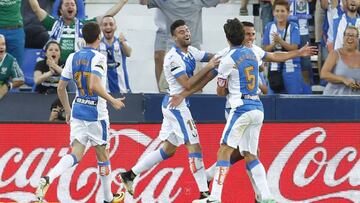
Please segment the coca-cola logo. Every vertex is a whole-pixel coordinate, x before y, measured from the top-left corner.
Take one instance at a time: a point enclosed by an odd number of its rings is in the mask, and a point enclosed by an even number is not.
[[[347,126],[334,127],[332,125],[319,124],[317,128],[309,124],[265,124],[262,131],[260,160],[268,170],[268,178],[270,190],[278,202],[332,202],[351,202],[360,203],[360,188],[359,131],[358,124],[352,126],[356,131],[337,131]],[[0,125],[0,138],[6,137],[5,143],[0,149],[0,201],[29,202],[35,200],[34,192],[39,180],[42,175],[46,174],[69,149],[65,144],[58,144],[67,142],[68,126],[64,125],[35,124],[26,126],[15,124],[4,126]],[[136,189],[134,196],[126,195],[125,202],[191,202],[199,194],[190,171],[185,149],[179,149],[177,155],[140,175],[135,180],[134,185]],[[125,169],[129,170],[135,162],[160,146],[161,141],[156,138],[160,124],[141,124],[139,125],[114,125],[116,130],[110,130],[111,140],[110,156],[112,165],[113,187],[121,187],[120,180],[116,176]],[[73,202],[102,202],[102,192],[96,161],[86,158],[94,156],[86,155],[81,163],[62,174],[51,186],[46,197],[48,201]],[[224,184],[223,197],[223,202],[253,202],[251,183],[245,184],[236,181],[247,176],[244,169],[234,170],[237,166],[241,168],[241,164],[235,164],[228,174]],[[205,165],[210,166],[216,159],[216,149],[218,145],[219,137],[213,134],[221,134],[224,124],[201,124],[197,126],[202,140]],[[31,142],[22,139],[23,131],[32,136]],[[49,135],[60,138],[58,140],[48,139]],[[241,184],[241,192],[239,192],[239,184]]]
[[[0,188],[6,187],[13,182],[17,188],[23,188],[28,185],[35,189],[39,180],[52,157],[56,155],[60,157],[68,153],[69,148],[61,148],[58,154],[54,154],[56,148],[35,148],[26,158],[21,148],[12,148],[0,157]],[[57,197],[60,202],[89,202],[94,195],[97,202],[102,202],[103,198],[102,188],[100,187],[100,181],[98,175],[98,170],[96,166],[83,169],[77,179],[72,175],[77,169],[77,165],[68,170],[59,177],[59,181],[57,185]],[[181,192],[180,188],[173,196],[171,193],[175,184],[179,179],[184,169],[182,168],[162,168],[156,175],[148,185],[135,199],[129,195],[126,196],[126,201],[133,202],[159,202],[163,201],[168,202],[173,202]],[[114,156],[119,148],[119,136],[125,136],[133,140],[142,145],[147,147],[143,154],[144,155],[156,149],[159,145],[161,141],[158,139],[153,139],[141,132],[133,129],[125,129],[117,131],[115,130],[110,130],[110,134],[114,144],[111,148],[110,153],[110,157]],[[17,202],[26,202],[35,201],[36,198],[33,192],[19,191],[11,191],[0,194],[0,199],[10,199]],[[87,195],[81,198],[74,199],[71,190],[72,185],[76,185],[76,191],[84,187],[89,187]],[[18,163],[22,163],[10,178],[5,179],[2,175],[7,166]],[[160,195],[156,199],[154,194],[157,187],[164,177],[169,174],[171,175]],[[117,187],[121,187],[121,184],[116,177],[119,173],[126,169],[120,168],[112,170],[112,176]],[[134,182],[134,186],[145,177],[147,177],[156,166],[155,165],[152,169],[137,177]],[[34,160],[41,159],[34,170],[30,172],[29,168]],[[96,175],[95,184],[89,186],[88,183],[91,176]],[[30,177],[26,176],[30,174]]]
[[[326,141],[326,131],[320,127],[315,127],[304,131],[295,137],[280,151],[271,164],[267,175],[270,189],[277,201],[282,202],[299,202],[303,203],[336,198],[343,198],[358,203],[360,202],[360,191],[355,189],[342,189],[341,184],[345,184],[347,183],[354,188],[360,185],[360,161],[356,147],[345,147],[339,150],[334,156],[330,157],[327,149],[320,145]],[[293,177],[292,181],[295,186],[306,189],[306,186],[310,185],[316,180],[322,180],[323,184],[327,186],[329,191],[317,190],[313,190],[309,193],[311,197],[302,199],[297,195],[297,199],[290,197],[285,197],[281,189],[280,188],[284,170],[295,153],[302,153],[304,154],[295,167],[295,171],[290,171]],[[340,177],[336,177],[336,172],[341,166],[341,161],[346,161],[352,165],[351,169]],[[311,149],[306,150],[299,150],[304,142],[306,142],[311,136],[316,136],[315,141],[317,146]],[[310,164],[315,165],[310,175],[306,176],[306,172]],[[331,192],[334,187],[338,188],[336,192]],[[359,142],[354,144],[359,146]]]

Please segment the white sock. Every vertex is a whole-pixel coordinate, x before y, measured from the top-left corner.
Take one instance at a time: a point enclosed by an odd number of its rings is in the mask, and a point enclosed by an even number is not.
[[[164,152],[165,151],[161,148],[157,150],[150,153],[144,157],[138,162],[135,165],[132,169],[133,172],[137,175],[141,173],[146,170],[150,169],[150,168],[164,160],[165,160],[170,157]]]
[[[193,175],[198,186],[200,192],[210,191],[209,190],[207,184],[205,169],[202,157],[202,154],[197,152],[198,153],[190,153],[189,156],[189,161],[190,169]]]
[[[105,161],[107,162],[98,162],[99,173],[102,187],[104,196],[104,200],[108,202],[111,202],[113,198],[113,195],[111,189],[111,181],[112,183],[111,174],[111,168],[110,161]]]
[[[221,202],[222,191],[223,185],[225,181],[225,179],[228,173],[230,166],[230,162],[228,161],[222,160],[218,160],[216,166],[214,180],[213,179],[211,194],[209,199],[214,200],[220,200]]]
[[[60,175],[66,170],[69,168],[70,168],[76,164],[77,164],[77,159],[75,155],[73,154],[66,154],[66,155],[62,157],[58,163],[57,163],[55,167],[51,169],[47,176],[49,177],[50,184],[51,183],[52,183],[54,179],[58,177]]]
[[[248,170],[246,170],[247,173],[250,180],[256,196],[256,199],[259,203],[261,200],[261,196],[260,192],[255,183],[252,176],[251,172]]]
[[[215,173],[216,165],[216,161],[212,166],[207,169],[206,170],[206,175],[207,181],[209,181],[213,180]]]
[[[268,187],[266,176],[266,172],[263,166],[259,160],[257,159],[246,164],[246,168],[250,171],[253,178],[253,180],[260,194],[262,200],[265,200],[272,199],[272,196]]]

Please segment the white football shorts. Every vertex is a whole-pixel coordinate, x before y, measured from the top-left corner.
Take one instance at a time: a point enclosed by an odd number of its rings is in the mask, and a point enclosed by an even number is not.
[[[199,137],[198,132],[190,111],[188,107],[183,107],[175,109],[169,109],[162,107],[163,121],[159,135],[159,137],[162,141],[167,140],[171,143],[176,146],[181,146],[179,145],[187,143],[194,144],[199,143]]]
[[[72,118],[70,122],[70,145],[71,143],[71,146],[75,139],[85,146],[86,146],[89,141],[91,145],[91,146],[102,145],[107,145],[108,148],[110,146],[108,145],[109,139],[109,121],[107,120],[95,121],[87,121],[81,120],[74,118]]]
[[[260,133],[264,117],[264,113],[259,110],[253,110],[245,112],[240,112],[235,109],[231,109],[230,113],[225,126],[220,143],[221,144],[225,144],[235,149],[239,147],[240,152],[243,156],[243,152],[247,151],[254,155],[258,155],[257,154],[258,145]]]

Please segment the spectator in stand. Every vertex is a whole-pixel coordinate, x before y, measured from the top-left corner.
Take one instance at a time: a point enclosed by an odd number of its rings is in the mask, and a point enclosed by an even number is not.
[[[346,0],[345,4],[346,12],[341,15],[338,19],[334,20],[334,27],[333,25],[334,33],[334,50],[341,48],[343,45],[343,37],[346,26],[351,25],[352,25],[360,29],[360,17],[357,12],[358,8],[359,8],[360,4],[359,0]]]
[[[60,60],[60,56],[61,52],[59,43],[55,41],[49,41],[45,47],[45,59],[38,62],[35,67],[34,76],[34,81],[36,85],[35,91],[42,94],[56,94],[57,87],[59,82],[64,62]]]
[[[187,1],[179,0],[166,1],[160,0],[139,0],[141,5],[146,5],[150,8],[159,8],[163,13],[167,19],[166,22],[166,27],[168,36],[170,39],[170,25],[175,21],[179,19],[184,19],[192,34],[193,32],[192,41],[192,46],[196,47],[196,48],[200,49],[200,45],[202,44],[202,8],[207,7],[214,7],[219,4],[228,2],[230,0],[191,0]]]
[[[163,66],[164,58],[165,54],[168,49],[168,46],[170,46],[170,40],[167,33],[166,22],[166,17],[160,9],[156,9],[154,18],[155,24],[157,28],[154,45],[154,54],[155,70],[155,74],[158,88],[159,92],[163,92],[163,93],[167,92],[167,90],[169,86],[167,83],[163,73]]]
[[[54,40],[60,43],[61,51],[61,55],[60,59],[65,62],[69,54],[79,50],[80,48],[84,46],[84,42],[81,31],[82,26],[85,22],[94,21],[101,22],[102,16],[99,16],[95,18],[80,20],[75,17],[77,12],[77,6],[75,0],[62,0],[60,5],[58,15],[59,13],[60,18],[56,19],[39,6],[38,0],[29,0],[32,9],[35,13],[46,29],[50,31],[50,40]],[[127,2],[129,0],[119,0],[114,6],[104,14],[113,16],[116,15]]]
[[[24,76],[16,60],[11,54],[7,53],[6,52],[6,45],[5,36],[1,34],[0,35],[0,100],[13,88],[20,87],[23,83],[24,85]]]
[[[248,15],[248,11],[247,7],[249,0],[241,0],[240,15],[242,16],[246,16]]]
[[[80,19],[81,20],[86,18],[85,11],[85,4],[84,0],[76,0],[76,4],[77,8],[76,18]],[[63,0],[55,0],[55,2],[52,11],[52,17],[53,15],[56,19],[57,18],[61,17],[61,13],[59,12],[59,8]]]
[[[288,18],[290,10],[290,8],[287,0],[275,0],[273,8],[273,14],[276,18],[276,21],[271,22],[266,25],[263,38],[263,42],[264,50],[268,52],[275,52],[290,51],[298,49],[300,42],[300,33],[297,24],[292,22],[288,22]],[[274,62],[270,63],[269,71],[281,71],[284,85],[284,89],[275,92],[270,86],[269,90],[269,94],[275,93],[294,94],[303,94],[303,79],[301,73],[300,59],[297,57],[281,63],[276,63]]]
[[[65,121],[66,113],[65,115],[65,110],[60,100],[57,98],[51,105],[51,109],[50,107],[51,112],[50,114],[49,121]]]
[[[107,63],[108,67],[107,74],[107,83],[106,87],[108,92],[113,93],[132,93],[129,85],[129,79],[127,71],[126,58],[131,56],[132,49],[122,33],[120,33],[119,37],[115,37],[114,35],[117,28],[115,20],[113,16],[104,16],[101,22],[101,29],[104,37],[101,40],[99,47],[99,51],[107,57]]]
[[[323,28],[323,39],[325,44],[326,42],[327,51],[329,51],[325,53],[325,59],[329,52],[333,50],[334,44],[334,19],[337,19],[344,14],[344,7],[342,6],[346,5],[345,0],[321,0],[321,7],[326,11],[324,19]]]
[[[186,23],[190,30],[193,35],[192,38],[192,46],[201,49],[202,39],[202,8],[207,7],[214,7],[219,4],[228,2],[230,0],[191,0],[187,1],[179,0],[166,1],[160,0],[139,0],[140,4],[149,6],[147,8],[159,8],[165,17],[166,27],[166,38],[168,39],[166,43],[174,43],[169,41],[171,40],[170,31],[170,25],[175,21],[179,19],[183,19]],[[165,52],[155,52],[155,64],[156,68],[161,68],[160,63],[164,60],[164,56]],[[156,71],[156,76],[158,80],[159,90],[162,91],[169,86],[167,84],[163,85],[161,75],[160,71]],[[162,27],[163,22],[159,22],[158,26]],[[158,33],[156,37],[161,36],[162,33]],[[159,19],[164,19],[164,16]]]
[[[0,34],[4,35],[6,39],[6,44],[7,50],[9,54],[16,58],[18,64],[22,67],[22,63],[23,59],[25,43],[25,36],[23,26],[23,21],[21,13],[21,0],[4,0],[0,2]]]
[[[309,2],[313,1],[311,0],[289,0],[290,7],[290,11],[289,20],[298,24],[300,35],[300,45],[301,47],[305,45],[310,42],[309,29],[309,25],[308,21],[313,17],[310,13],[310,8]],[[312,79],[312,65],[310,59],[310,57],[302,57],[301,59],[300,57],[300,62],[302,71],[302,75],[304,80],[304,85],[303,89],[305,94],[306,93],[311,94],[312,92],[311,87]]]
[[[21,12],[23,17],[25,36],[25,47],[28,48],[33,48],[40,49],[44,47],[46,43],[49,39],[49,34],[48,32],[41,23],[38,19],[34,12],[32,11],[28,0],[23,0],[22,3]],[[54,0],[39,0],[39,4],[42,8],[48,12],[49,12],[53,9]]]
[[[323,93],[325,95],[360,95],[360,62],[359,41],[358,42],[359,35],[359,31],[357,27],[351,26],[347,26],[344,32],[343,41],[343,47],[331,52],[327,58],[321,71],[321,78],[328,81]]]
[[[262,32],[263,33],[265,29],[265,26],[270,22],[274,20],[274,17],[272,11],[272,4],[273,0],[260,0],[260,10],[261,8],[260,14],[260,18],[262,22],[263,27]]]

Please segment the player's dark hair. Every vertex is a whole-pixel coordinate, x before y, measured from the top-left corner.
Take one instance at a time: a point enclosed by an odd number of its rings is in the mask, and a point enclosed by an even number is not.
[[[243,24],[236,18],[232,19],[228,19],[224,26],[223,26],[226,37],[231,43],[232,45],[237,46],[242,44],[244,39],[244,33]]]
[[[83,25],[82,31],[83,37],[86,43],[89,44],[93,43],[98,39],[101,32],[100,30],[100,26],[95,22],[89,22]]]
[[[180,19],[175,21],[171,24],[170,29],[172,37],[173,35],[174,37],[174,33],[176,28],[181,26],[186,25],[185,21]]]
[[[246,27],[254,27],[254,24],[250,22],[246,21],[242,21],[243,26]]]
[[[280,6],[285,6],[286,10],[289,11],[290,11],[290,6],[288,0],[275,0],[273,4],[273,11],[277,5]]]

